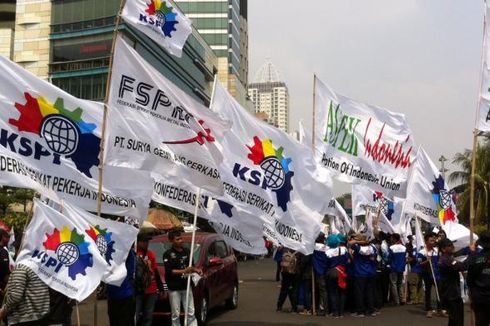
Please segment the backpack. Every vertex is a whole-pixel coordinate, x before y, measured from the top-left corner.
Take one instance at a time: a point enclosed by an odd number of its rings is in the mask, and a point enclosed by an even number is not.
[[[295,272],[296,264],[297,260],[296,257],[295,252],[289,252],[289,251],[284,253],[281,261],[280,264],[282,271],[287,273],[294,274]]]
[[[138,294],[144,294],[147,289],[151,283],[152,277],[152,273],[148,264],[146,260],[146,255],[143,257],[136,255],[136,260],[135,283],[135,292]]]

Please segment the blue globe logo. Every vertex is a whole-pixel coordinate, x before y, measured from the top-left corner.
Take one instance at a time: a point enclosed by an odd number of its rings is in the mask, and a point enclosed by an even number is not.
[[[260,166],[264,172],[267,185],[270,189],[275,190],[280,189],[284,185],[285,179],[285,175],[284,170],[281,163],[277,158],[273,157],[268,157],[261,162]]]
[[[41,135],[45,140],[48,147],[54,152],[58,154],[67,156],[73,154],[77,148],[80,136],[79,130],[75,123],[61,115],[54,114],[48,116],[43,120],[41,128]]]
[[[63,264],[67,266],[70,266],[74,264],[78,259],[80,255],[80,252],[78,246],[71,242],[63,242],[57,247],[56,252],[59,261]]]

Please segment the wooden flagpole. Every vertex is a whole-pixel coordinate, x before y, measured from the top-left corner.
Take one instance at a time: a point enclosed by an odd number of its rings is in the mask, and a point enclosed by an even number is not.
[[[315,142],[316,132],[315,128],[316,126],[315,121],[316,123],[316,78],[316,74],[314,74],[313,83],[313,104],[312,123],[312,146],[313,156],[315,152]]]
[[[104,102],[103,115],[100,146],[99,157],[99,164],[98,171],[99,169],[98,184],[97,207],[97,216],[101,216],[102,197],[103,185],[104,159],[107,120],[108,104],[110,92],[115,46],[116,41],[118,33],[119,26],[121,23],[121,14],[125,4],[126,0],[121,0],[119,9],[114,28],[113,35],[110,57],[109,61],[108,74],[106,84],[106,88]],[[96,326],[98,325],[98,308],[97,299],[96,295],[94,299],[93,310],[93,325]]]
[[[470,244],[473,244],[474,240],[474,235],[473,237],[474,229],[475,209],[474,205],[475,181],[476,159],[477,151],[477,140],[478,134],[477,130],[474,130],[473,135],[473,139],[472,162],[471,166],[470,185]]]

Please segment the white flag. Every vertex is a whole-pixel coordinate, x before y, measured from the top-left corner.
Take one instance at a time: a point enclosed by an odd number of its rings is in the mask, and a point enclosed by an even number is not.
[[[124,280],[127,274],[125,264],[126,258],[130,249],[135,241],[139,230],[128,224],[98,217],[92,214],[82,211],[78,208],[66,202],[63,205],[63,214],[68,217],[83,220],[89,224],[89,227],[85,229],[85,233],[93,240],[100,254],[105,260],[108,265],[102,279],[105,283],[112,284],[119,286]]]
[[[476,128],[481,131],[486,132],[490,132],[490,50],[489,46],[490,36],[489,20],[490,16],[490,4],[485,0],[485,29],[483,45],[483,57],[481,77],[482,84],[481,87],[479,103],[479,109],[477,113],[477,124]]]
[[[223,151],[224,160],[220,167],[220,171],[225,184],[225,198],[234,205],[255,215],[264,217],[283,239],[287,239],[289,243],[283,242],[284,245],[307,254],[314,250],[314,242],[321,229],[320,223],[328,204],[328,198],[332,198],[331,181],[328,175],[318,173],[309,148],[302,145],[285,133],[254,118],[231,97],[221,85],[216,85],[214,99],[211,108],[220,115],[232,120],[232,129],[220,141]]]
[[[454,242],[454,246],[457,251],[469,246],[470,242],[470,230],[463,225],[452,221],[447,221],[442,227],[446,234],[448,239]],[[478,236],[474,233],[473,236],[474,241],[478,241]]]
[[[88,297],[98,286],[108,266],[106,260],[100,255],[97,245],[86,232],[91,225],[78,214],[73,215],[69,213],[62,214],[35,199],[33,217],[26,231],[23,247],[20,252],[16,262],[30,267],[38,276],[44,282],[50,287],[77,301],[81,301]]]
[[[97,207],[99,153],[100,149],[103,106],[99,103],[78,99],[31,74],[16,64],[0,56],[0,126],[0,184],[32,189],[60,203],[63,199],[87,210],[95,211]],[[152,179],[148,173],[119,168],[105,168],[102,202],[102,212],[115,215],[127,215],[140,218],[146,216],[151,194]]]
[[[425,244],[424,237],[422,232],[421,225],[420,221],[418,217],[415,217],[415,235],[416,251],[418,252],[423,248],[425,248]]]
[[[121,16],[126,22],[140,31],[156,42],[159,45],[173,55],[180,57],[182,56],[182,50],[188,37],[192,32],[191,21],[180,11],[171,5],[170,1],[158,0],[127,0]]]
[[[443,224],[449,221],[457,221],[457,213],[455,204],[453,200],[453,195],[450,190],[438,169],[428,156],[424,150],[420,148],[418,153],[416,162],[414,164],[408,187],[408,193],[405,205],[405,212],[413,214],[432,224]]]
[[[334,222],[339,225],[336,225],[336,229],[340,232],[345,234],[349,232],[352,228],[351,222],[346,212],[340,203],[334,198],[332,198],[329,202],[328,206],[328,210],[326,212],[327,215],[333,216],[335,217]]]
[[[106,164],[114,166],[118,166],[155,172],[174,170],[179,177],[190,180],[195,185],[216,193],[223,193],[223,187],[218,169],[218,165],[222,158],[215,143],[230,126],[229,122],[219,118],[216,114],[193,99],[168,80],[143,59],[122,38],[117,37],[109,100],[108,129],[108,141],[106,147]]]
[[[416,154],[416,149],[411,131],[403,114],[394,113],[381,108],[360,103],[335,93],[326,85],[317,79],[315,94],[316,98],[315,105],[316,114],[315,127],[315,135],[316,158],[320,165],[330,171],[342,181],[352,183],[361,183],[375,190],[382,192],[388,197],[405,197],[409,169]]]

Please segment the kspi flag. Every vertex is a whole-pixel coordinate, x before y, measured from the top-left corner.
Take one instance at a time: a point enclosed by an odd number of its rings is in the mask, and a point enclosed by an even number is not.
[[[127,0],[122,12],[121,16],[126,22],[146,35],[171,54],[178,57],[182,57],[182,50],[188,37],[192,32],[191,21],[179,10],[168,1],[162,0]]]
[[[35,200],[33,217],[26,231],[23,245],[16,262],[29,266],[39,277],[43,281],[50,287],[77,301],[81,301],[88,297],[98,286],[107,270],[108,264],[99,251],[97,244],[87,233],[90,228],[90,224],[78,214],[60,213],[39,201]]]
[[[108,141],[106,147],[106,164],[155,172],[175,170],[175,174],[190,181],[195,185],[215,193],[223,193],[223,186],[217,166],[222,159],[221,154],[215,144],[230,127],[229,122],[221,118],[188,95],[167,79],[145,60],[119,36],[116,43],[109,101],[108,128]]]
[[[103,106],[98,103],[78,99],[31,74],[16,64],[0,56],[0,126],[0,184],[32,189],[57,202],[64,200],[71,202],[89,211],[95,211],[97,207],[99,164]],[[102,200],[102,212],[115,215],[125,215],[142,218],[146,216],[151,194],[152,179],[148,173],[119,168],[105,168]]]
[[[424,150],[420,148],[418,153],[416,162],[414,164],[410,180],[409,180],[407,197],[405,204],[405,212],[413,214],[421,218],[430,223],[443,225],[449,221],[457,222],[457,213],[455,204],[453,199],[453,195],[438,169]]]
[[[384,193],[387,197],[405,197],[409,169],[416,154],[416,149],[411,131],[403,114],[394,113],[379,107],[363,104],[335,93],[326,85],[316,78],[315,101],[315,133],[316,161],[342,181],[352,183],[361,183],[371,188]]]
[[[490,3],[485,0],[485,20],[484,22],[485,26],[484,30],[483,49],[483,59],[482,66],[481,79],[482,83],[480,93],[479,104],[479,108],[477,112],[477,117],[476,128],[481,131],[486,132],[490,132],[490,46],[489,48],[490,34],[489,22],[490,16]]]
[[[224,160],[220,167],[220,172],[224,182],[226,200],[234,205],[254,215],[264,217],[281,237],[288,240],[284,245],[304,253],[311,253],[314,248],[314,241],[321,229],[320,223],[328,204],[327,198],[332,198],[331,181],[328,174],[319,174],[311,154],[311,149],[302,145],[283,132],[254,118],[232,98],[222,86],[217,84],[211,108],[222,117],[232,121],[232,129],[220,139]]]

